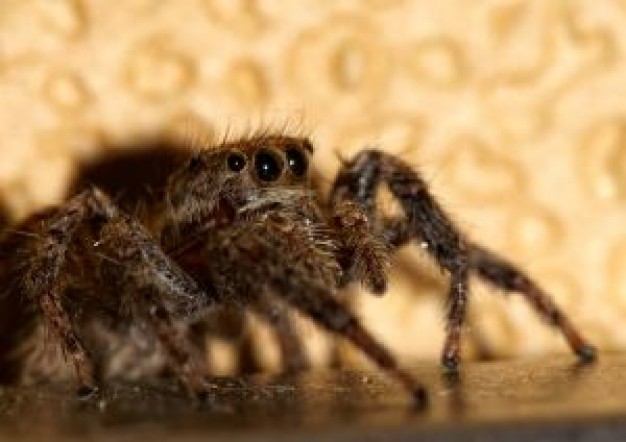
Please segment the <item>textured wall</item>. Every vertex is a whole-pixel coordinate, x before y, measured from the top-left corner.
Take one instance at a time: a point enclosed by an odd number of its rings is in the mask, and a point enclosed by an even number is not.
[[[620,323],[626,316],[626,173],[626,1],[620,0],[420,0],[371,0],[331,2],[324,0],[123,0],[0,0],[0,190],[16,217],[59,199],[75,164],[103,144],[158,131],[217,134],[267,126],[297,128],[311,134],[317,146],[316,162],[330,180],[338,164],[335,151],[349,155],[368,143],[398,153],[421,169],[447,208],[471,236],[512,257],[544,284],[591,338],[608,350],[626,346],[626,330]],[[442,339],[442,277],[417,251],[406,250],[395,273],[391,294],[382,300],[363,296],[362,312],[376,332],[405,357],[437,356]],[[506,298],[479,284],[474,285],[468,355],[482,344],[501,355],[567,351],[559,338],[547,330],[517,296]],[[303,331],[312,337],[312,326],[304,324]]]

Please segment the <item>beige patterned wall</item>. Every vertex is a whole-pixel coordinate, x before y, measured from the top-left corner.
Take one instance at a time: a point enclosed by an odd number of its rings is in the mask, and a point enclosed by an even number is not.
[[[545,285],[592,339],[609,351],[626,346],[626,196],[626,0],[343,0],[174,0],[0,0],[0,190],[16,217],[59,199],[76,162],[92,154],[99,144],[160,131],[221,134],[266,126],[309,132],[317,145],[316,162],[329,180],[337,167],[337,150],[346,156],[369,144],[399,154],[420,168],[442,201],[469,234],[518,261]],[[442,340],[443,282],[436,269],[416,251],[405,250],[397,267],[390,295],[383,299],[362,296],[361,310],[371,327],[405,358],[437,356]],[[562,341],[543,326],[517,296],[506,298],[492,290],[475,283],[469,331],[468,356],[484,345],[500,356],[567,351]],[[303,324],[305,336],[313,336],[312,326]],[[311,352],[323,352],[325,347],[311,344]]]

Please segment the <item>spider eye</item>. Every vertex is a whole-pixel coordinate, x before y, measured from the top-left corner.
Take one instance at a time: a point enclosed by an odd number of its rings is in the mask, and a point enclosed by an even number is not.
[[[198,156],[194,156],[189,160],[188,167],[189,171],[195,173],[199,172],[203,170],[205,166],[203,160]]]
[[[240,172],[244,168],[246,164],[246,160],[242,154],[236,153],[230,153],[227,158],[227,164],[230,170],[234,172]]]
[[[271,151],[267,149],[260,149],[255,156],[255,169],[260,180],[268,182],[274,181],[280,177],[283,169],[283,165],[279,157]]]
[[[287,163],[291,171],[295,176],[300,177],[306,173],[308,165],[308,160],[305,154],[301,150],[300,148],[291,146],[287,148],[286,153]]]

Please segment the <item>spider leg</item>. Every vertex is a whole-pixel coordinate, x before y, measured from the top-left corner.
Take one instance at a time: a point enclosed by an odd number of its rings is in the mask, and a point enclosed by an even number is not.
[[[406,216],[406,224],[405,229],[423,240],[428,251],[439,265],[451,274],[448,296],[448,309],[446,317],[447,333],[442,354],[442,363],[446,369],[453,371],[457,369],[459,362],[461,332],[465,321],[468,295],[468,283],[469,261],[466,244],[464,239],[429,192],[425,183],[414,170],[397,158],[375,150],[362,151],[354,160],[344,165],[338,175],[331,196],[331,205],[336,206],[347,200],[352,200],[361,206],[375,226],[378,221],[376,210],[376,190],[381,182],[385,182],[394,196],[398,199]]]
[[[161,306],[157,298],[146,293],[145,297],[149,302],[149,306],[145,315],[153,328],[159,340],[164,347],[172,362],[172,364],[179,378],[189,393],[199,398],[205,397],[207,390],[207,386],[205,381],[206,367],[199,352],[190,342],[183,330],[176,327],[169,312]]]
[[[573,352],[578,355],[579,359],[584,362],[593,361],[597,356],[596,348],[586,341],[562,311],[558,307],[547,293],[535,282],[521,270],[503,258],[481,246],[471,243],[470,252],[470,260],[472,268],[477,274],[491,284],[504,290],[521,294],[547,323],[559,329],[562,333]]]
[[[80,397],[89,397],[98,390],[95,385],[94,370],[94,365],[83,344],[78,336],[68,313],[62,306],[59,292],[57,287],[54,287],[39,296],[39,304],[43,315],[46,320],[47,325],[56,335],[60,339],[63,349],[65,355],[69,355],[74,367],[79,384],[77,392]]]
[[[166,329],[169,315],[182,319],[188,319],[214,304],[216,300],[198,287],[194,280],[168,258],[139,222],[119,210],[108,197],[96,189],[89,189],[74,197],[42,221],[42,234],[30,243],[32,257],[22,280],[23,290],[26,296],[34,300],[39,305],[45,322],[60,340],[63,350],[73,361],[79,384],[79,393],[87,393],[95,388],[92,362],[79,337],[61,296],[63,279],[60,271],[65,269],[66,259],[78,231],[85,227],[96,231],[96,243],[118,267],[124,288],[132,292],[130,303],[141,304],[145,299],[138,299],[136,292],[159,294],[155,326],[157,334]],[[180,346],[176,343],[168,346]],[[86,253],[93,252],[87,248]]]
[[[94,367],[91,359],[79,337],[75,325],[62,301],[61,295],[63,283],[61,273],[65,266],[67,252],[77,230],[88,209],[81,197],[77,197],[55,213],[49,214],[40,220],[43,226],[41,236],[29,243],[31,256],[20,281],[20,288],[26,298],[31,300],[39,307],[46,327],[59,339],[64,355],[70,359],[74,367],[78,382],[78,395],[87,397],[97,390],[94,375]]]
[[[595,360],[597,356],[597,351],[594,346],[589,343],[574,326],[565,314],[545,291],[522,270],[506,259],[480,245],[470,242],[468,246],[469,262],[471,271],[475,272],[478,276],[492,285],[505,291],[518,293],[526,299],[529,303],[548,324],[560,330],[569,346],[582,362],[587,362]],[[392,248],[397,248],[407,243],[416,236],[410,230],[409,225],[404,219],[388,218],[383,221],[383,235]]]
[[[328,330],[346,338],[381,368],[386,371],[411,393],[414,403],[421,408],[427,404],[427,394],[425,388],[413,378],[411,374],[399,367],[395,359],[385,347],[380,343],[365,329],[354,315],[343,305],[333,298],[331,294],[322,288],[318,288],[306,283],[301,284],[297,284],[291,288],[284,287],[280,294],[292,305],[304,313],[316,322]]]
[[[386,269],[388,260],[388,247],[375,232],[365,211],[357,202],[345,199],[340,199],[332,206],[332,221],[336,230],[340,233],[339,237],[343,248],[339,253],[339,261],[342,267],[344,277],[340,285],[345,285],[354,279],[363,281],[371,292],[377,294],[383,294],[387,289]]]
[[[517,292],[524,296],[535,310],[552,325],[559,329],[572,349],[582,361],[594,360],[596,352],[594,347],[585,340],[545,291],[522,271],[506,260],[478,245],[464,239],[430,194],[423,179],[409,166],[397,158],[379,151],[365,150],[341,170],[333,187],[332,202],[349,199],[357,202],[373,220],[377,220],[381,235],[393,249],[415,239],[423,240],[426,248],[442,266],[452,273],[452,284],[466,284],[466,276],[459,275],[455,278],[452,268],[456,267],[455,259],[463,261],[462,272],[466,274],[468,269],[492,284],[505,290]],[[403,208],[405,216],[400,218],[389,218],[377,219],[375,199],[377,188],[382,182],[386,183]],[[458,318],[459,314],[451,314],[455,307],[453,303],[449,315]],[[444,365],[446,358],[444,350]]]
[[[243,291],[258,294],[257,298],[274,295],[301,312],[325,329],[348,339],[377,365],[400,383],[411,394],[415,405],[423,408],[427,402],[427,394],[425,389],[411,374],[399,367],[395,359],[389,351],[363,327],[357,318],[341,303],[334,296],[335,286],[328,287],[324,281],[320,281],[311,268],[332,267],[336,265],[328,251],[319,247],[325,240],[302,241],[307,237],[307,224],[290,224],[286,230],[284,222],[267,217],[262,222],[250,225],[245,233],[230,237],[228,244],[229,261],[237,264],[228,271],[240,283],[244,282]]]
[[[251,304],[251,306],[260,316],[265,321],[270,325],[278,343],[285,371],[289,373],[295,373],[307,370],[310,366],[301,341],[299,338],[298,333],[287,309],[273,300],[262,298]]]

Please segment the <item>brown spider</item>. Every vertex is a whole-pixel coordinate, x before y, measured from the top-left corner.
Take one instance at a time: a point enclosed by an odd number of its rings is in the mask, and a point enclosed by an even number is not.
[[[400,159],[377,150],[364,150],[342,165],[326,201],[310,180],[309,158],[314,148],[305,138],[266,134],[231,142],[195,152],[180,148],[172,149],[114,184],[101,184],[107,181],[90,175],[76,186],[82,189],[64,203],[30,217],[0,239],[0,275],[3,289],[0,298],[0,371],[6,379],[17,376],[10,363],[21,357],[20,347],[29,327],[40,319],[73,364],[81,396],[93,393],[99,381],[96,367],[97,343],[84,339],[92,322],[122,332],[142,323],[167,353],[170,365],[190,392],[205,393],[205,368],[200,347],[185,330],[222,305],[249,306],[277,328],[285,357],[298,367],[297,343],[279,305],[294,308],[328,330],[348,339],[411,393],[417,405],[427,403],[426,389],[396,363],[392,355],[365,330],[356,317],[334,295],[349,282],[360,281],[373,293],[385,293],[387,283],[386,266],[391,251],[411,241],[419,241],[450,276],[446,333],[441,363],[447,371],[455,371],[459,364],[460,340],[466,314],[469,276],[472,272],[501,289],[521,293],[550,324],[560,329],[573,351],[584,361],[595,359],[595,349],[586,342],[543,290],[514,265],[464,238],[437,203],[419,174]],[[400,216],[383,215],[376,204],[379,185],[385,184],[404,210]],[[153,181],[142,181],[142,168],[152,168]],[[97,182],[99,186],[85,186],[85,181]],[[117,202],[108,197],[118,191]]]

